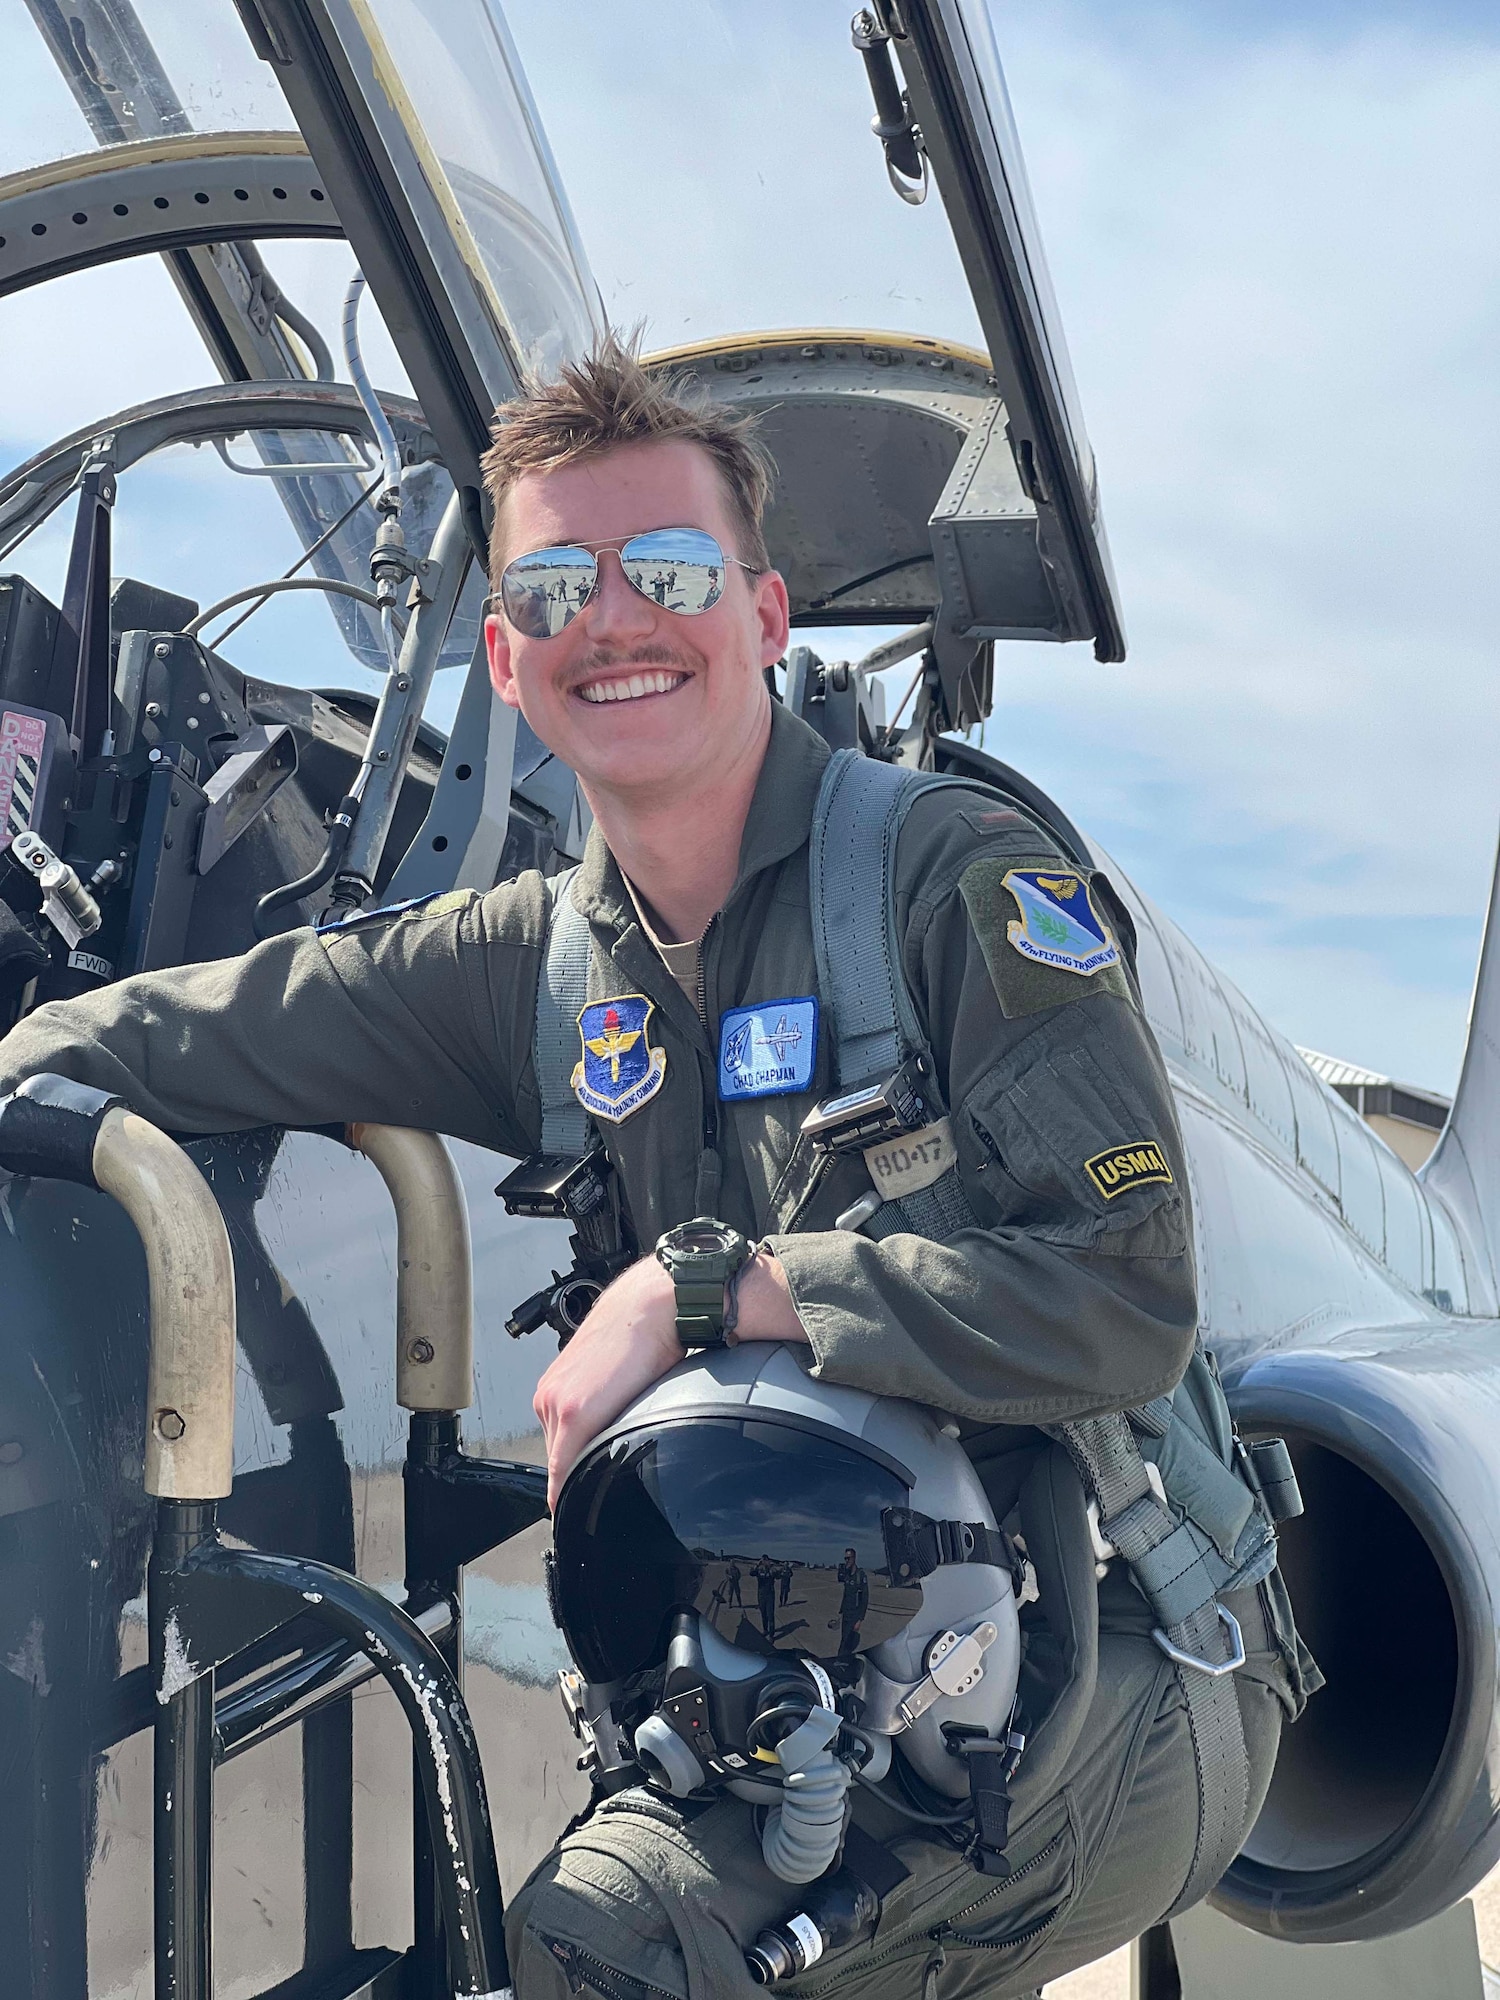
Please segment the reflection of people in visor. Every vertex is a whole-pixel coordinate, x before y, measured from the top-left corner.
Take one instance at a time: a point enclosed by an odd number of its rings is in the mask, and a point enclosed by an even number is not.
[[[856,1550],[849,1546],[845,1551],[845,1558],[837,1572],[837,1579],[842,1588],[840,1608],[840,1634],[839,1653],[846,1656],[858,1647],[860,1628],[869,1604],[869,1584],[866,1572],[858,1563]]]
[[[779,1573],[779,1606],[784,1607],[788,1605],[793,1574],[792,1565],[788,1562],[782,1564]]]
[[[728,1603],[737,1606],[742,1606],[741,1581],[741,1571],[738,1564],[732,1561],[728,1567],[726,1579]]]
[[[767,1641],[774,1644],[776,1636],[776,1586],[778,1575],[778,1568],[766,1554],[754,1566],[753,1573],[756,1579],[757,1587],[758,1610],[764,1635]]]

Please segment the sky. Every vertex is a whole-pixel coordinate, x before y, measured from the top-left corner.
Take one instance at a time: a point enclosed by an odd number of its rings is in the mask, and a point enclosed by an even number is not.
[[[1042,785],[1293,1039],[1431,1088],[1453,1088],[1500,818],[1500,706],[1492,691],[1500,590],[1495,459],[1500,366],[1500,17],[1477,5],[1199,0],[1188,6],[1061,0],[1044,8],[994,0],[994,19],[1099,475],[1131,650],[1124,666],[1099,667],[1087,647],[1002,646],[986,745]],[[975,320],[936,200],[910,211],[886,189],[843,3],[664,0],[627,14],[610,0],[513,0],[508,13],[608,311],[658,345],[751,327],[843,323],[975,338]],[[159,264],[144,263],[66,279],[35,298],[0,301],[0,463],[142,397],[210,379],[203,353]],[[296,551],[270,494],[184,452],[124,482],[118,564],[203,600],[285,566]],[[28,87],[10,96],[0,167],[76,146],[19,0],[0,0],[0,52]],[[355,681],[320,606],[284,599],[249,624],[231,654],[244,667],[306,682]],[[289,292],[331,332],[351,259],[344,245],[270,245],[267,260]],[[226,30],[231,82],[198,91],[246,122],[278,122]],[[21,567],[55,591],[63,549],[60,528],[23,553]],[[366,304],[376,380],[401,388],[400,367]]]

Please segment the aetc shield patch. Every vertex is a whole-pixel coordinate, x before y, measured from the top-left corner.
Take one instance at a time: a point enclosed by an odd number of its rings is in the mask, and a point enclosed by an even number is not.
[[[588,1004],[577,1016],[583,1055],[572,1076],[574,1095],[592,1114],[612,1122],[623,1121],[651,1099],[663,1085],[667,1058],[665,1049],[649,1044],[649,1024],[655,1005],[644,995],[627,993]]]
[[[818,1029],[818,1003],[815,997],[795,997],[729,1010],[722,1014],[718,1062],[718,1091],[722,1100],[746,1099],[802,1092],[810,1086],[815,1064]]]
[[[1076,873],[1038,869],[1011,869],[1004,875],[1003,886],[1012,893],[1022,913],[1021,920],[1007,923],[1008,940],[1017,952],[1034,962],[1087,976],[1121,961],[1118,947],[1093,905],[1084,877]]]

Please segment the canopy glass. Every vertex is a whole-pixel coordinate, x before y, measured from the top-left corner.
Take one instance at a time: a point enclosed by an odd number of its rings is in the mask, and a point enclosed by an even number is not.
[[[104,145],[152,138],[162,133],[296,129],[272,67],[256,58],[232,0],[76,0],[64,8],[48,0],[0,0],[0,41],[8,84],[5,120],[0,121],[0,174],[7,174]]]
[[[587,347],[600,321],[597,291],[513,41],[499,8],[468,0],[373,0],[350,11],[368,38],[398,114],[478,285],[526,369],[546,372]]]
[[[660,0],[649,9],[621,9],[610,0],[506,0],[507,14],[614,323],[643,326],[647,348],[672,349],[757,332],[843,328],[924,335],[980,348],[991,356],[1024,486],[1037,504],[1042,552],[1070,600],[1069,633],[1092,632],[1103,657],[1121,657],[1123,645],[1093,461],[1007,91],[988,0],[905,0],[904,34],[884,35],[894,9],[861,10],[854,23],[834,0],[768,0],[751,10],[734,0]],[[926,155],[903,172],[871,131],[871,111],[894,105],[920,128]],[[871,96],[882,71],[888,83],[885,106]]]
[[[644,321],[648,348],[662,348],[755,330],[837,327],[924,333],[982,345],[980,323],[938,198],[911,207],[892,190],[870,125],[873,107],[860,56],[851,45],[848,5],[779,0],[749,8],[735,0],[659,0],[649,8],[622,9],[611,0],[506,0],[511,24],[610,313],[617,325]]]
[[[604,0],[306,0],[262,10],[287,59],[275,66],[256,55],[232,0],[0,0],[1,46],[25,81],[25,116],[8,124],[0,167],[171,132],[301,126],[446,460],[460,483],[475,483],[491,408],[523,378],[581,352],[604,322],[641,327],[648,351],[773,330],[843,328],[934,336],[989,352],[1023,486],[1036,505],[1039,550],[1068,607],[1061,637],[1091,632],[1107,658],[1123,650],[1089,447],[1008,100],[988,0],[906,0],[899,21],[884,0],[850,22],[836,0],[661,0],[642,10]],[[926,150],[902,170],[869,129],[875,108],[903,134],[908,111]]]

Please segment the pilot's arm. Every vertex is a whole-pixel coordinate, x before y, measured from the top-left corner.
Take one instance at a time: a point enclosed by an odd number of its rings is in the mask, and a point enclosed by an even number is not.
[[[77,999],[43,1005],[0,1039],[0,1094],[32,1074],[48,1070],[120,1095],[141,1115],[171,1132],[197,1132],[364,1121],[438,1130],[512,1153],[531,1151],[540,1122],[529,1048],[547,891],[532,874],[483,896],[456,891],[395,913],[371,913],[324,932],[303,928],[269,940],[243,956],[134,976]]]
[[[1176,1385],[1193,1350],[1196,1296],[1184,1154],[1164,1066],[1122,965],[1087,975],[1039,964],[1015,950],[1008,927],[1022,915],[1003,878],[1011,867],[1068,868],[1029,828],[986,839],[938,793],[914,809],[898,855],[898,920],[910,988],[927,1023],[954,1130],[962,1180],[977,1222],[942,1244],[906,1233],[879,1240],[826,1227],[770,1238],[824,1379],[907,1397],[979,1422],[1044,1423],[1143,1403]]]

